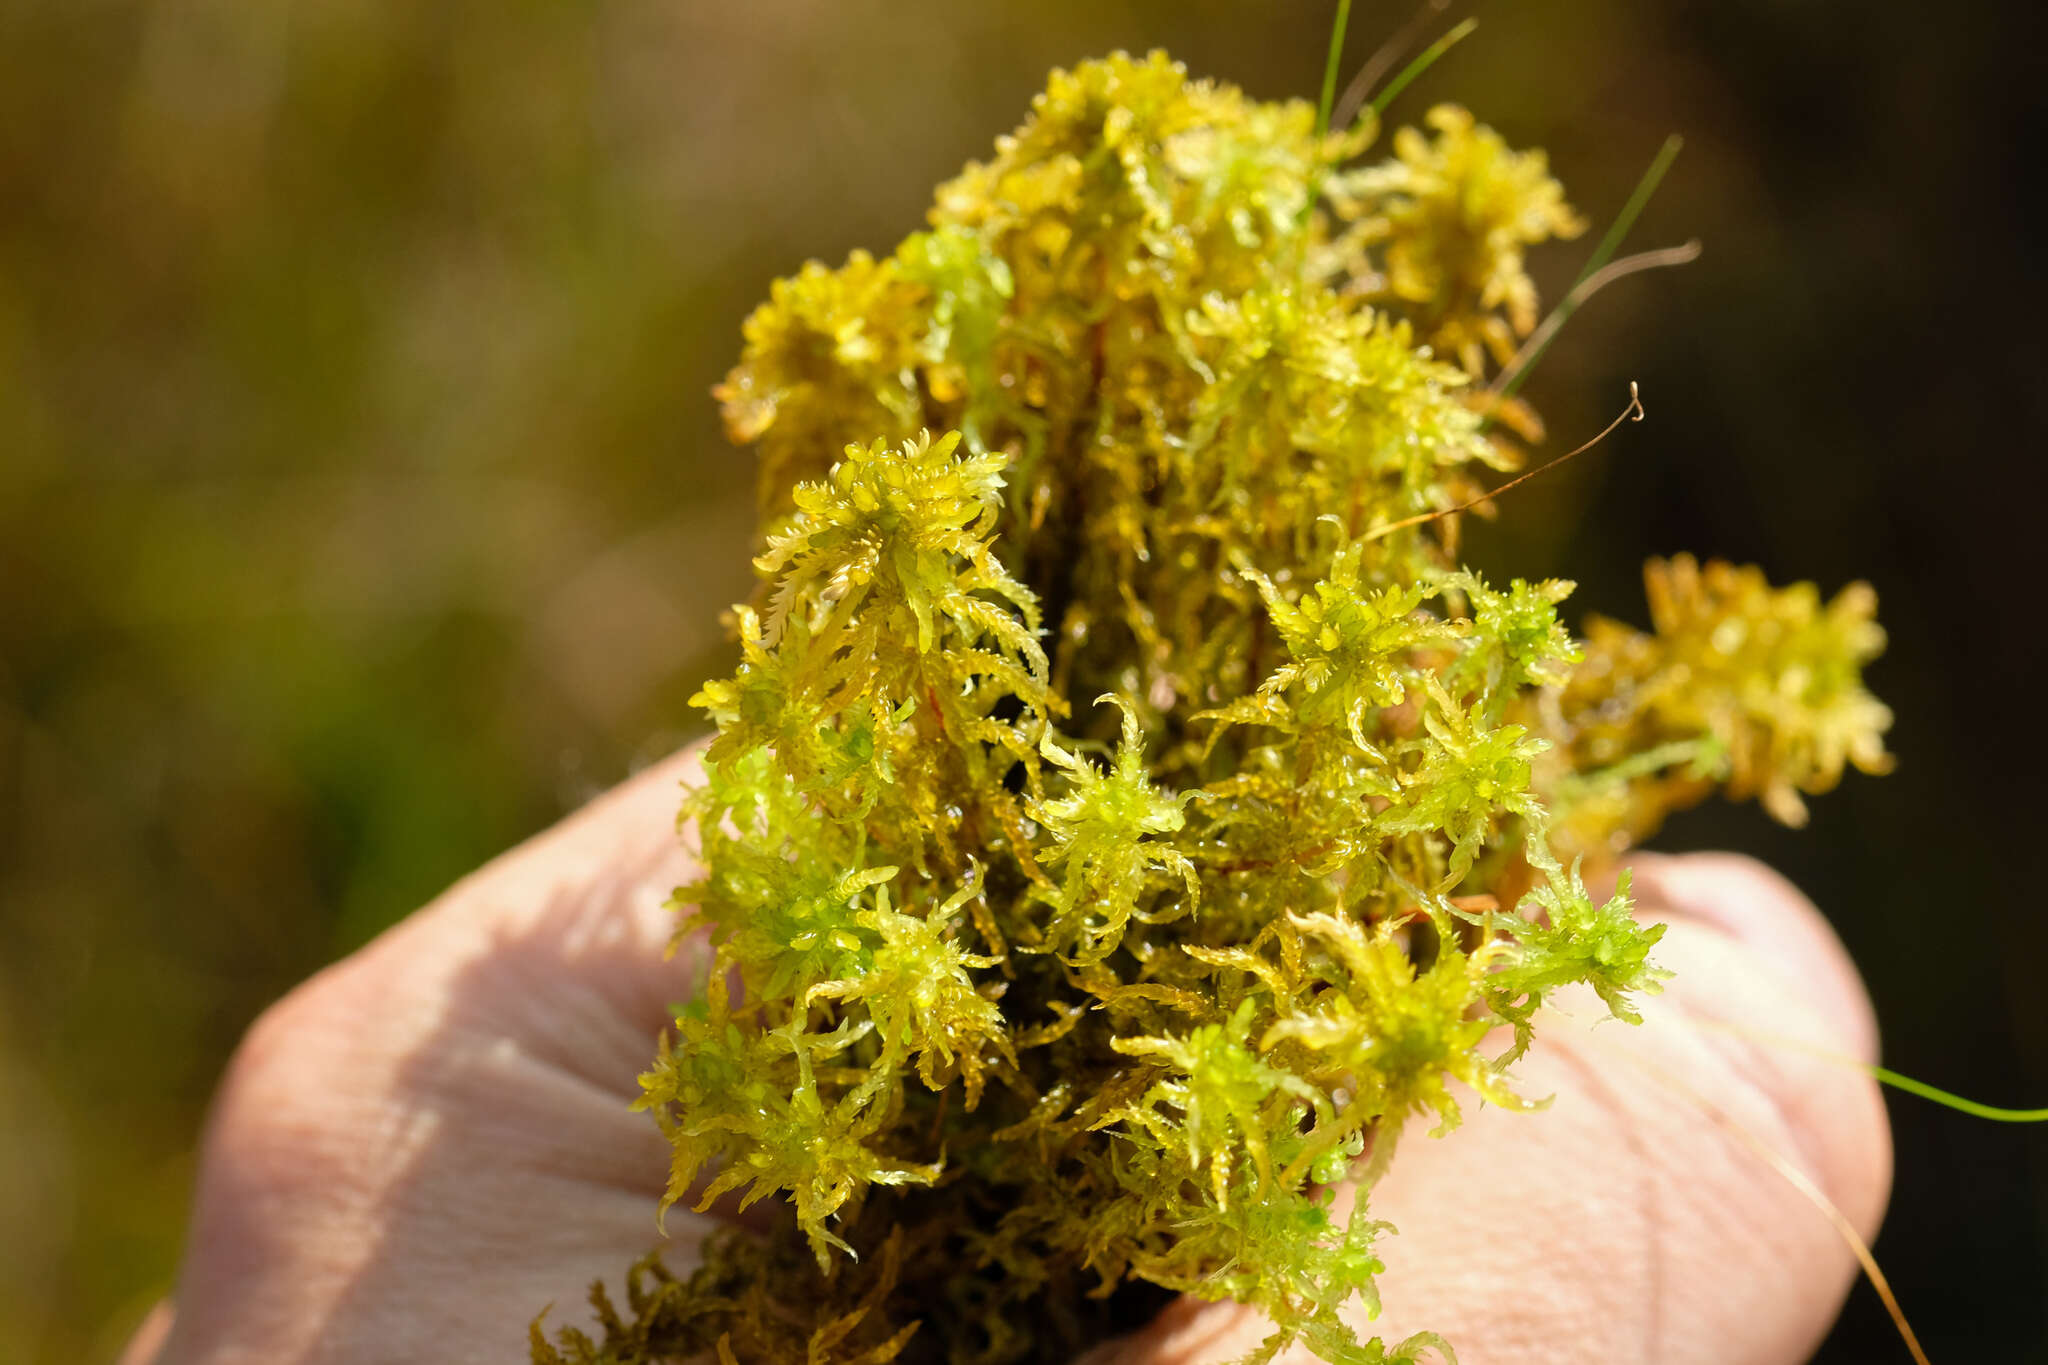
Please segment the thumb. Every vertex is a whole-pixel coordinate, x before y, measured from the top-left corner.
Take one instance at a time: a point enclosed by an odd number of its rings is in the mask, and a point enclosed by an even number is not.
[[[1663,995],[1645,1000],[1640,1028],[1611,1022],[1591,995],[1566,1000],[1539,1025],[1537,1045],[1515,1072],[1522,1094],[1555,1097],[1548,1110],[1527,1116],[1472,1102],[1461,1127],[1434,1141],[1416,1124],[1372,1197],[1373,1213],[1399,1230],[1381,1242],[1383,1317],[1373,1323],[1353,1304],[1353,1326],[1392,1343],[1425,1329],[1445,1336],[1465,1365],[1529,1365],[1606,1358],[1669,1363],[1804,1361],[1830,1325],[1855,1274],[1855,1258],[1825,1213],[1759,1154],[1766,1148],[1816,1185],[1867,1238],[1879,1222],[1891,1179],[1889,1133],[1877,1086],[1859,1071],[1814,1057],[1814,1050],[1869,1058],[1876,1046],[1868,1002],[1851,962],[1811,904],[1777,875],[1746,858],[1702,855],[1641,860],[1635,886],[1643,914],[1670,924],[1656,956],[1674,975]],[[1257,1346],[1271,1325],[1242,1306],[1186,1300],[1096,1358],[1097,1365],[1185,1365],[1232,1360]]]

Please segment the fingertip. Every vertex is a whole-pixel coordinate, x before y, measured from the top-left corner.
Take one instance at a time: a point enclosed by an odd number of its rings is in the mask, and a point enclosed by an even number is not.
[[[697,875],[695,829],[676,826],[685,786],[701,772],[702,745],[692,745],[633,774],[556,823],[474,871],[360,955],[365,963],[420,955],[418,940],[431,940],[433,961],[461,962],[521,939],[582,954],[605,947],[634,960],[659,962],[675,928],[669,898],[675,887]]]
[[[1770,974],[1789,996],[1803,1001],[1826,1023],[1832,1046],[1866,1064],[1876,1063],[1881,1043],[1877,1019],[1861,975],[1833,926],[1808,897],[1774,868],[1744,854],[1705,852],[1680,855],[1640,854],[1630,859],[1631,891],[1641,913],[1660,920],[1683,919],[1703,925],[1743,947],[1759,969]]]
[[[117,1365],[157,1365],[174,1321],[174,1307],[169,1299],[156,1302],[136,1330],[118,1359]]]
[[[1803,1359],[1826,1329],[1854,1272],[1854,1259],[1827,1216],[1770,1164],[1769,1153],[1819,1190],[1867,1239],[1879,1221],[1890,1188],[1890,1138],[1881,1096],[1860,1070],[1813,1054],[1874,1050],[1876,1029],[1860,980],[1841,945],[1806,897],[1761,863],[1730,855],[1640,858],[1633,888],[1644,915],[1671,923],[1654,956],[1674,973],[1664,994],[1642,1000],[1642,1028],[1602,1027],[1606,1012],[1589,998],[1560,1001],[1516,1073],[1523,1093],[1556,1098],[1540,1116],[1475,1104],[1448,1137],[1407,1142],[1372,1197],[1372,1213],[1400,1230],[1385,1246],[1385,1317],[1368,1322],[1358,1304],[1348,1313],[1362,1334],[1399,1338],[1420,1327],[1443,1331],[1467,1360],[1536,1363],[1600,1357],[1676,1361]],[[1271,1325],[1252,1309],[1183,1299],[1143,1331],[1085,1358],[1085,1365],[1202,1365],[1254,1351]]]
[[[1839,938],[1814,904],[1780,873],[1753,859],[1732,853],[1642,857],[1635,865],[1638,908],[1671,924],[1657,956],[1674,974],[1659,1013],[1726,1061],[1730,1087],[1739,1081],[1767,1102],[1809,1172],[1846,1217],[1866,1236],[1874,1234],[1888,1200],[1892,1175],[1892,1150],[1887,1112],[1878,1084],[1858,1066],[1876,1062],[1879,1040],[1875,1013],[1860,975]]]
[[[574,862],[586,857],[615,859],[622,853],[671,861],[682,853],[694,858],[697,847],[694,829],[677,827],[685,787],[696,781],[702,773],[703,744],[693,744],[634,772],[507,856],[518,857],[530,851],[543,852],[551,862]]]

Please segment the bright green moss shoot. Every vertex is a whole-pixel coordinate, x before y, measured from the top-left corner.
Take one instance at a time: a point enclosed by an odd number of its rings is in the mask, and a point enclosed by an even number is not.
[[[733,437],[759,449],[766,534],[758,605],[737,610],[743,665],[697,697],[719,731],[687,809],[706,871],[676,902],[717,947],[707,986],[645,1078],[644,1102],[674,1143],[672,1201],[769,1200],[770,1236],[722,1235],[687,1282],[638,1266],[622,1312],[599,1294],[600,1334],[533,1338],[536,1361],[1058,1362],[1134,1308],[1132,1283],[1256,1304],[1278,1325],[1255,1361],[1298,1339],[1330,1363],[1410,1359],[1442,1342],[1359,1342],[1336,1311],[1353,1294],[1372,1301],[1380,1235],[1364,1197],[1411,1117],[1455,1126],[1461,1092],[1519,1108],[1511,1071],[1547,992],[1586,982],[1619,1018],[1660,976],[1625,894],[1589,897],[1578,860],[1603,862],[1719,781],[1791,821],[1849,765],[1880,771],[1888,716],[1859,680],[1883,640],[1862,585],[1823,605],[1809,585],[1774,591],[1753,571],[1681,560],[1651,566],[1653,634],[1597,620],[1581,642],[1557,620],[1569,582],[1488,584],[1455,564],[1457,518],[1392,527],[1466,502],[1519,460],[1478,384],[1536,321],[1524,249],[1581,228],[1544,164],[1448,106],[1393,138],[1394,159],[1352,169],[1372,130],[1318,137],[1308,104],[1256,102],[1152,54],[1056,71],[1025,125],[938,192],[929,225],[886,258],[805,267],[746,322],[744,357],[719,391]],[[1352,1170],[1361,1186],[1352,1214],[1334,1219],[1328,1184]]]

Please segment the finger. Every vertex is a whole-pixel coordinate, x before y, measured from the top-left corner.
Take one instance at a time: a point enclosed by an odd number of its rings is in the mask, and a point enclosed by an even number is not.
[[[616,1277],[657,1242],[654,1203],[667,1182],[668,1148],[645,1115],[628,1110],[670,1001],[689,995],[702,967],[662,956],[673,918],[663,904],[694,864],[674,831],[679,783],[694,763],[684,755],[644,774],[458,884],[431,906],[280,1001],[251,1029],[220,1091],[205,1143],[193,1237],[165,1362],[201,1358],[227,1340],[251,1359],[297,1360],[317,1342],[328,1359],[377,1359],[381,1331],[429,1333],[442,1360],[503,1359],[522,1349],[526,1320],[551,1300],[576,1316],[587,1284]],[[669,1219],[676,1268],[686,1270],[708,1225],[685,1214]]]
[[[610,1055],[558,1060],[630,1094],[634,1075],[648,1062],[648,1040],[670,1022],[672,1004],[689,997],[702,982],[702,959],[695,952],[668,953],[677,922],[670,898],[676,887],[697,875],[694,830],[677,828],[683,789],[700,771],[695,747],[652,766],[468,877],[346,964],[342,971],[387,980],[401,977],[425,992],[435,988],[434,975],[450,978],[482,968],[495,976],[496,990],[470,992],[474,1003],[493,1010],[485,1024],[536,1037],[559,1031],[567,1039],[611,1042]]]
[[[167,1299],[156,1302],[133,1335],[118,1360],[117,1365],[154,1365],[170,1332],[174,1311],[171,1301]]]
[[[1736,859],[1676,860],[1638,887],[1682,887],[1686,897],[1657,954],[1676,975],[1666,995],[1645,1002],[1642,1028],[1595,1022],[1604,1011],[1588,997],[1544,1016],[1537,1046],[1517,1070],[1522,1093],[1555,1097],[1548,1111],[1524,1116],[1473,1103],[1459,1129],[1437,1141],[1412,1128],[1373,1198],[1373,1212],[1400,1230],[1380,1243],[1385,1317],[1372,1324],[1352,1305],[1356,1328],[1395,1341],[1423,1328],[1444,1334],[1466,1365],[1615,1358],[1673,1362],[1790,1362],[1804,1359],[1827,1328],[1854,1273],[1853,1258],[1824,1214],[1757,1155],[1751,1142],[1767,1146],[1807,1175],[1861,1228],[1875,1228],[1889,1183],[1890,1151],[1882,1104],[1867,1077],[1797,1049],[1769,1048],[1752,1037],[1776,1035],[1845,1048],[1869,1025],[1853,971],[1816,929],[1812,908],[1775,879]],[[1226,1361],[1256,1346],[1270,1325],[1238,1306],[1183,1301],[1109,1356],[1124,1365]],[[1752,1039],[1698,1024],[1699,1014],[1741,1018]]]
[[[1878,1059],[1879,1034],[1875,1014],[1858,972],[1831,925],[1799,890],[1773,869],[1754,859],[1727,853],[1700,853],[1681,857],[1643,853],[1631,859],[1632,892],[1639,903],[1661,910],[1667,918],[1698,921],[1748,949],[1754,967],[1775,983],[1774,999],[1805,1002],[1805,1019],[1828,1035],[1814,1040],[1870,1064]]]
[[[497,1156],[657,1196],[665,1184],[666,1148],[645,1117],[628,1110],[673,1002],[689,997],[702,981],[703,965],[696,954],[666,954],[675,919],[666,904],[676,884],[694,875],[694,861],[674,826],[681,782],[696,771],[694,754],[686,752],[647,770],[457,884],[431,905],[292,993],[251,1029],[222,1093],[221,1114],[263,1129],[272,1110],[296,1116],[305,1148],[348,1144],[358,1183],[374,1185],[382,1178],[359,1139],[365,1124],[399,1125],[407,1111],[459,1113],[474,1143],[498,1143]],[[306,1083],[318,1075],[348,1076],[347,1092]]]

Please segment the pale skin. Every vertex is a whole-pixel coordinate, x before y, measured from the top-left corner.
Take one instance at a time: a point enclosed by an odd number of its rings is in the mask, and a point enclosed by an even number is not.
[[[671,822],[690,756],[654,767],[466,879],[418,914],[291,993],[252,1027],[223,1080],[205,1136],[190,1243],[175,1295],[139,1329],[121,1365],[512,1363],[526,1359],[526,1323],[550,1302],[553,1321],[581,1321],[589,1282],[611,1281],[656,1242],[654,1206],[666,1180],[666,1145],[645,1116],[627,1109],[671,1003],[690,993],[703,972],[694,950],[664,958],[674,919],[664,904],[692,863]],[[1670,923],[1657,958],[1677,975],[1639,1028],[1604,1022],[1597,1001],[1577,999],[1539,1024],[1539,1045],[1517,1070],[1522,1094],[1556,1098],[1535,1116],[1468,1104],[1464,1126],[1440,1141],[1411,1128],[1371,1207],[1400,1231],[1382,1242],[1384,1315],[1361,1328],[1392,1341],[1426,1327],[1450,1339],[1464,1365],[1535,1365],[1592,1360],[1759,1365],[1804,1360],[1827,1330],[1856,1271],[1851,1251],[1825,1214],[1757,1153],[1765,1146],[1805,1174],[1866,1237],[1874,1233],[1890,1187],[1890,1138],[1877,1089],[1858,1071],[1786,1042],[1874,1061],[1876,1024],[1854,967],[1811,904],[1773,872],[1740,857],[1642,858],[1634,886],[1643,914]],[[1235,1305],[1182,1301],[1143,1332],[1090,1351],[1087,1365],[1190,1365],[1231,1360],[1260,1339],[1262,1326]],[[667,1218],[669,1262],[683,1269],[711,1219],[675,1210]]]

